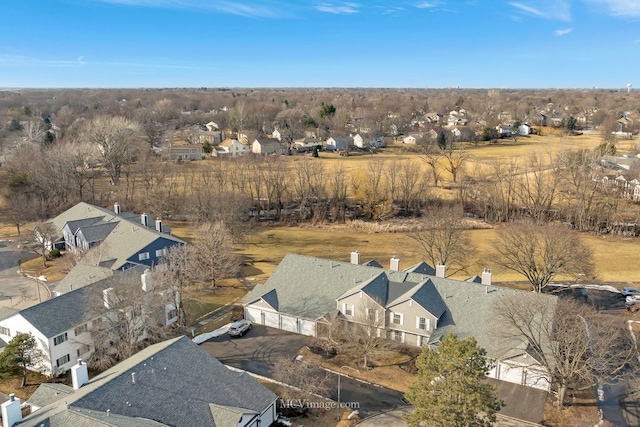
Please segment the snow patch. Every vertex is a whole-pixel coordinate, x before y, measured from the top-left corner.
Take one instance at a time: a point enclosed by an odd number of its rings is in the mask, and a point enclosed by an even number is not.
[[[193,338],[192,341],[197,344],[200,344],[212,338],[220,336],[228,332],[229,329],[231,325],[231,323],[229,323],[214,331],[206,333],[201,334]]]

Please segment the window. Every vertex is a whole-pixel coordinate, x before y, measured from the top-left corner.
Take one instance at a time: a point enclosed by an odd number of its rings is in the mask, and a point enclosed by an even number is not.
[[[88,332],[88,325],[86,324],[84,324],[80,326],[74,329],[74,335],[77,336],[83,333]]]
[[[6,328],[7,327],[0,326],[0,335],[11,336],[10,333],[10,329]]]
[[[379,320],[378,319],[378,310],[372,308],[368,308],[367,311],[368,320],[371,322]]]
[[[422,336],[418,336],[418,340],[417,343],[419,347],[427,345],[428,341],[428,337]]]
[[[354,315],[354,306],[351,304],[345,304],[347,303],[343,304],[343,311],[345,315],[352,316]]]
[[[148,260],[150,256],[149,257],[149,252],[145,252],[143,253],[139,253],[139,261]]]
[[[167,249],[165,248],[154,251],[156,252],[155,253],[155,256],[159,258],[160,257],[165,256],[166,254]]]
[[[403,325],[403,315],[400,313],[392,313],[392,323],[398,325]]]
[[[67,354],[66,355],[56,360],[56,366],[59,367],[69,362],[70,360],[70,356],[71,355]]]
[[[422,317],[417,317],[416,323],[416,327],[419,329],[424,330],[429,330],[430,328],[429,329],[430,324],[429,319]]]
[[[68,339],[68,336],[66,332],[65,333],[58,336],[54,337],[54,345],[58,345],[64,342]]]
[[[399,342],[403,342],[403,332],[399,331],[393,331],[392,339]]]
[[[167,314],[167,320],[171,320],[177,318],[178,316],[178,310],[174,308],[175,309],[170,310]]]

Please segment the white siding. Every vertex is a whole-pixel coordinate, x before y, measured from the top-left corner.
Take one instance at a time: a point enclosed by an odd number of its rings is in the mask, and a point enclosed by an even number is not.
[[[300,319],[300,329],[299,333],[303,335],[312,336],[316,336],[316,324],[315,322],[302,319]]]
[[[261,309],[248,306],[246,307],[245,308],[245,318],[253,323],[260,324],[261,324]]]
[[[292,332],[297,333],[299,333],[298,323],[298,319],[294,317],[289,316],[281,315],[281,329]]]

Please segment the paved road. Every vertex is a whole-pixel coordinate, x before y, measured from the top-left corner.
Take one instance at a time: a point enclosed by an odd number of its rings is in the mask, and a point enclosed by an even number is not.
[[[20,260],[34,255],[31,253],[17,250],[14,245],[6,241],[0,241],[0,306],[16,308],[18,309],[30,306],[38,302],[35,280],[23,277],[18,274],[19,264]],[[22,298],[21,288],[26,291],[26,300]]]
[[[295,358],[299,349],[306,344],[307,337],[292,333],[259,325],[255,325],[244,337],[231,339],[227,334],[209,340],[201,345],[209,354],[228,365],[267,377],[271,377],[273,365],[278,358],[283,357],[290,359]],[[360,416],[365,417],[403,405],[401,393],[355,380],[343,375],[341,379],[341,402],[348,402],[353,403],[359,407]],[[327,397],[337,402],[337,375],[331,374],[333,378],[331,382],[336,385]]]

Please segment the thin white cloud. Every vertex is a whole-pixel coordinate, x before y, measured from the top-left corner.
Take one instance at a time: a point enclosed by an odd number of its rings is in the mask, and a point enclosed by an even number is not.
[[[570,4],[568,0],[534,0],[526,3],[520,2],[510,2],[509,4],[519,12],[523,14],[544,19],[564,21],[571,21]]]
[[[330,3],[322,3],[316,6],[315,9],[321,12],[336,14],[354,14],[359,12],[360,5],[356,3],[347,2],[347,3],[336,4]]]
[[[585,0],[586,2],[604,7],[610,15],[619,17],[636,18],[640,17],[640,1],[636,0]]]
[[[177,9],[191,9],[202,10],[225,13],[248,17],[283,17],[282,8],[278,8],[261,2],[219,1],[187,0],[92,0],[97,2],[127,6],[133,6],[154,8]]]
[[[565,29],[560,29],[555,31],[554,34],[559,37],[568,34],[573,31],[573,28],[569,28]]]
[[[43,59],[33,57],[17,55],[0,54],[0,66],[4,66],[8,67],[15,66],[34,66],[56,68],[65,68],[74,67],[76,68],[87,65],[114,67],[143,68],[154,69],[200,69],[200,67],[167,64],[147,63],[125,62],[110,61],[100,62],[88,62],[84,60],[84,56],[80,56],[75,60]]]
[[[416,5],[417,8],[426,9],[428,9],[437,7],[437,4],[434,2],[424,1]]]

